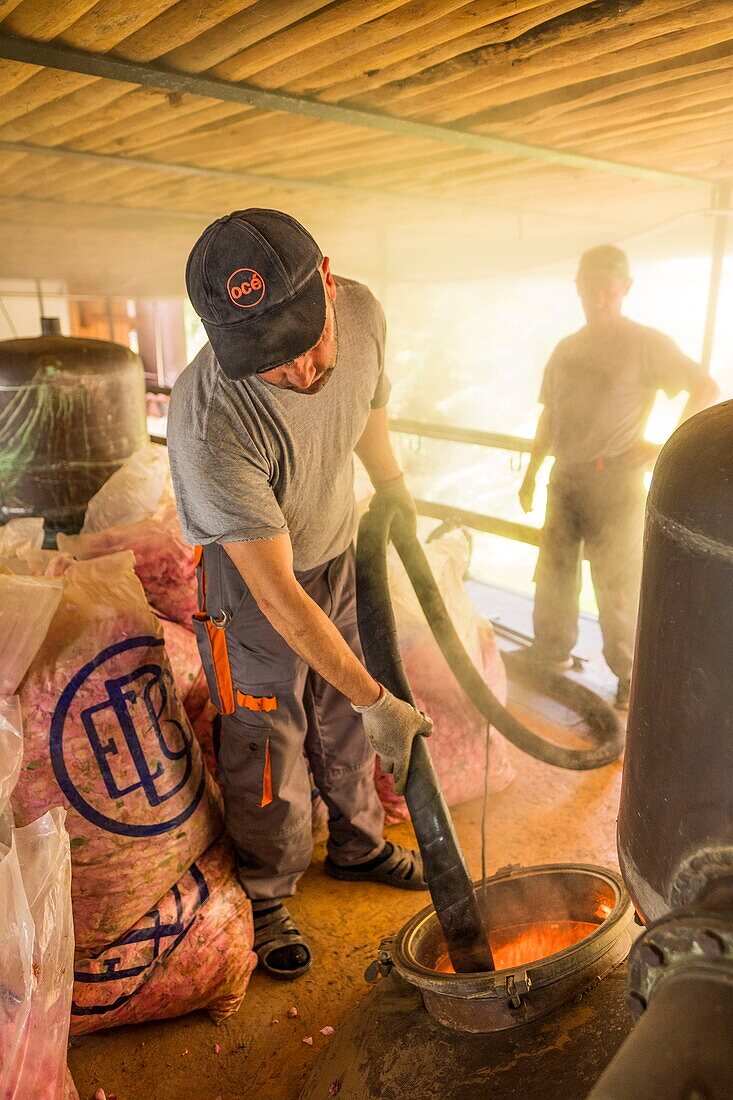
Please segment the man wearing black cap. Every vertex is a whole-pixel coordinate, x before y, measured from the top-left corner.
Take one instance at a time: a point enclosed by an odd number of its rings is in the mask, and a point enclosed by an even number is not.
[[[200,611],[193,620],[212,697],[222,716],[217,775],[224,795],[227,829],[237,850],[240,881],[254,904],[256,950],[263,970],[279,980],[297,978],[311,966],[311,950],[280,900],[292,895],[312,856],[310,771],[329,809],[328,873],[344,881],[373,881],[409,889],[426,889],[420,856],[382,839],[383,813],[373,783],[375,748],[402,790],[414,736],[430,734],[431,722],[378,684],[363,666],[356,625],[353,544],[356,516],[353,488],[353,452],[362,459],[379,495],[396,500],[408,524],[415,525],[415,509],[389,442],[386,413],[389,386],[383,367],[385,324],[382,309],[366,287],[334,276],[312,237],[296,220],[278,211],[250,209],[221,218],[206,229],[191,251],[186,272],[188,293],[210,340],[175,383],[169,407],[168,446],[179,513],[187,540],[200,547],[199,576]]]
[[[628,259],[622,250],[606,244],[590,250],[581,257],[576,283],[587,323],[581,330],[559,342],[546,367],[539,399],[543,407],[519,499],[525,511],[531,512],[537,471],[549,452],[556,456],[548,489],[547,508],[535,576],[534,639],[530,659],[557,668],[571,667],[570,653],[576,641],[583,548],[590,563],[607,663],[618,678],[617,705],[624,710],[628,704],[641,564],[645,494],[643,472],[653,463],[659,448],[643,440],[646,426],[658,389],[673,398],[684,389],[689,395],[681,421],[715,401],[719,388],[701,366],[685,356],[668,336],[621,316],[623,301],[631,286]]]

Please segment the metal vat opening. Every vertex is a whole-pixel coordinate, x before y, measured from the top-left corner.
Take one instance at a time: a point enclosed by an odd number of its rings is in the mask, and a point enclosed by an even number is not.
[[[554,865],[510,870],[474,887],[477,900],[483,911],[497,970],[474,974],[454,974],[433,906],[417,914],[398,934],[391,954],[397,977],[419,988],[427,1011],[446,1026],[480,1032],[515,1027],[549,1011],[592,986],[627,956],[633,933],[633,907],[619,876],[602,868],[582,865]]]

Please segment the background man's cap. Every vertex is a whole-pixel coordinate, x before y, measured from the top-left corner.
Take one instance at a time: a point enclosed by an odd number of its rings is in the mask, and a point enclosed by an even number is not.
[[[208,225],[192,249],[186,266],[186,285],[191,302],[202,322],[221,368],[230,379],[239,380],[298,358],[318,343],[326,323],[326,296],[320,269],[323,256],[312,236],[293,218],[277,210],[249,209],[232,213]]]
[[[605,274],[615,278],[626,280],[630,278],[630,270],[627,256],[621,249],[611,245],[602,245],[584,252],[580,259],[578,271],[578,276],[592,273]]]

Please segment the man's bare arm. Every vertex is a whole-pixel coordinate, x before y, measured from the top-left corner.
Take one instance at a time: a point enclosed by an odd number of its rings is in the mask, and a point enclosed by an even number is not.
[[[356,705],[369,706],[380,697],[380,687],[353,653],[335,626],[301,586],[294,575],[292,549],[289,534],[266,540],[221,543],[237,568],[258,606],[273,627],[304,661]]]
[[[696,413],[708,407],[717,401],[720,394],[719,387],[709,374],[705,373],[700,375],[687,387],[689,396],[682,412],[678,426]]]
[[[519,492],[519,501],[526,514],[532,510],[536,481],[537,472],[550,451],[551,439],[551,421],[548,408],[544,408],[539,419],[534,440],[532,445],[528,467]]]
[[[355,452],[364,465],[375,488],[381,484],[401,477],[401,469],[392,449],[388,426],[387,407],[371,410],[366,426],[355,448]]]

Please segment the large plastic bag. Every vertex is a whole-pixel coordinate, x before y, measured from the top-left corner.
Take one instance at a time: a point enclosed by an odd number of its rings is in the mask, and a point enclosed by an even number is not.
[[[42,549],[44,538],[44,522],[43,518],[25,517],[10,520],[0,528],[0,557],[11,556],[17,556],[26,551]]]
[[[403,662],[418,708],[432,717],[435,729],[429,743],[430,751],[447,803],[453,806],[481,795],[484,789],[487,723],[469,701],[434,639],[409,579],[394,549],[390,547],[388,554],[389,583]],[[463,582],[470,559],[470,547],[464,531],[459,529],[450,532],[423,547],[448,611],[466,649],[492,691],[502,703],[506,703],[507,691],[506,674],[490,624],[481,618],[471,603]],[[491,727],[490,736],[488,786],[490,794],[503,790],[513,779],[515,774],[508,756],[506,740]],[[376,786],[390,823],[408,817],[406,802],[395,794],[392,775],[383,773],[377,763]]]
[[[88,503],[82,528],[83,533],[99,532],[114,526],[127,526],[148,518],[155,512],[170,483],[170,470],[166,447],[151,443],[134,452],[102,486]]]
[[[22,730],[19,699],[15,696],[11,697],[0,697],[0,845],[9,846],[11,842],[11,835],[14,822],[10,801],[11,794],[15,787],[20,770],[23,752]]]
[[[121,938],[93,958],[76,958],[71,1030],[75,1036],[108,1027],[171,1017],[206,1008],[217,1024],[239,1008],[258,957],[252,952],[253,928],[251,905],[236,877],[234,858],[227,841],[220,841],[194,863],[170,891]]]
[[[132,550],[135,555],[135,568],[149,601],[163,616],[191,628],[191,617],[197,609],[197,594],[193,548],[185,544],[175,505],[166,448],[151,444],[132,455],[89,502],[82,533],[76,536],[58,535],[57,540],[59,549],[80,559],[89,559],[123,550]]]
[[[45,814],[37,821],[13,832],[11,847],[0,852],[0,1073],[0,1096],[5,1100],[63,1100],[76,1094],[67,1072],[66,1058],[73,979],[74,944],[70,884],[71,872],[69,838],[64,826],[64,810],[56,809]]]
[[[58,579],[18,576],[8,572],[0,572],[0,695],[14,695],[34,656],[44,638],[61,599],[62,583]]]
[[[178,695],[182,702],[211,776],[216,776],[216,764],[215,729],[218,713],[211,700],[199,653],[197,641],[194,634],[177,623],[162,619],[166,647]]]
[[[45,639],[19,690],[25,729],[23,763],[12,803],[17,823],[28,823],[50,806],[66,806],[74,866],[73,891],[77,944],[89,952],[100,948],[123,935],[219,836],[223,828],[218,798],[174,686],[159,621],[149,607],[133,569],[133,554],[126,552],[86,562],[74,562],[66,568],[62,598]]]

